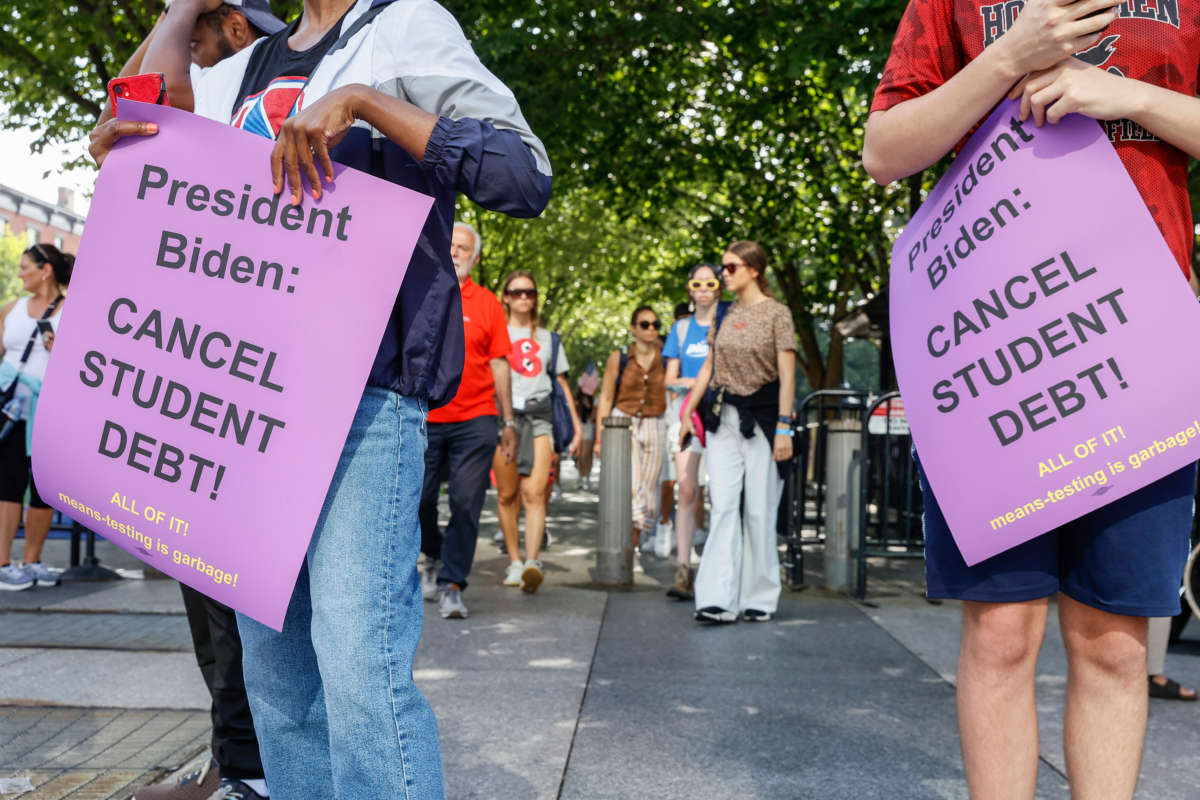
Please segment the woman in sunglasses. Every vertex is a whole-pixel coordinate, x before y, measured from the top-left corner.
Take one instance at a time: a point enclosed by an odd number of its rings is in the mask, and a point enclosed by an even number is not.
[[[498,516],[510,562],[503,581],[505,586],[518,586],[527,593],[536,592],[543,579],[542,564],[539,558],[544,533],[552,451],[552,379],[559,382],[568,400],[576,433],[567,453],[573,457],[579,450],[582,428],[569,385],[565,378],[569,365],[564,349],[559,346],[555,364],[546,363],[552,358],[553,343],[551,331],[539,326],[536,282],[529,272],[517,270],[507,276],[502,286],[501,301],[505,311],[512,350],[508,358],[512,373],[512,399],[519,442],[517,460],[509,464],[498,446],[493,462],[498,498]],[[522,505],[525,512],[525,561],[520,559],[518,518]]]
[[[709,330],[710,352],[695,381],[699,387],[710,387],[710,403],[705,410],[711,507],[709,536],[694,587],[697,620],[706,623],[734,622],[740,616],[750,622],[768,621],[776,611],[781,587],[776,539],[776,520],[783,484],[783,474],[792,459],[793,407],[795,384],[795,331],[789,308],[769,296],[766,280],[767,257],[760,244],[742,241],[731,244],[721,259],[726,287],[738,297],[721,322]],[[702,391],[689,395],[681,425],[681,439],[694,432],[690,413],[699,407]]]
[[[41,563],[41,552],[49,531],[54,510],[41,498],[32,476],[30,453],[34,412],[64,304],[75,256],[62,253],[51,244],[36,244],[22,253],[18,273],[24,290],[31,293],[8,304],[0,313],[3,327],[0,370],[0,388],[13,390],[0,415],[0,589],[19,590],[35,586],[52,586],[59,582],[57,571]],[[19,525],[27,486],[29,490],[29,507],[25,527],[26,533],[22,567],[11,563],[11,549]]]
[[[677,543],[677,563],[674,581],[667,591],[667,596],[682,600],[691,600],[693,596],[694,571],[690,565],[692,541],[697,519],[697,506],[701,501],[699,475],[704,448],[698,436],[693,435],[686,447],[679,445],[682,408],[709,353],[708,333],[723,307],[719,300],[723,288],[717,266],[703,261],[691,269],[687,285],[693,313],[673,324],[663,349],[663,356],[666,362],[666,383],[671,399],[667,415],[670,432],[668,442],[675,462],[676,486],[675,528]]]
[[[641,572],[639,548],[644,534],[648,539],[656,529],[660,496],[659,481],[666,449],[665,411],[667,406],[665,382],[666,374],[662,359],[659,335],[661,325],[654,310],[648,306],[639,306],[631,316],[632,347],[614,350],[607,359],[600,398],[597,404],[597,439],[595,447],[599,451],[603,434],[603,420],[611,415],[632,418],[632,490],[633,544],[635,551],[635,571]]]

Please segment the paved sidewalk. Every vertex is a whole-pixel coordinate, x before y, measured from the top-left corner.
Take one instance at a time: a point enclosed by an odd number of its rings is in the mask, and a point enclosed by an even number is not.
[[[769,624],[703,628],[691,620],[691,607],[663,597],[673,566],[650,557],[633,590],[607,593],[590,588],[596,521],[596,495],[571,490],[549,510],[554,543],[544,555],[547,579],[535,596],[499,585],[507,559],[489,540],[495,528],[494,499],[489,499],[472,584],[464,594],[471,616],[463,621],[441,620],[429,603],[415,676],[439,715],[449,799],[766,798],[965,800],[967,796],[957,741],[953,679],[958,643],[956,604],[931,605],[922,600],[919,562],[895,562],[872,569],[872,609],[815,589],[784,593],[778,618]],[[0,594],[0,792],[8,779],[28,778],[37,790],[0,798],[123,798],[203,752],[208,740],[208,700],[192,655],[178,588],[169,580],[84,584]],[[1192,800],[1200,773],[1200,704],[1154,701],[1139,800]],[[1039,697],[1043,718],[1039,800],[1067,800],[1059,733],[1064,666],[1061,645],[1052,629],[1039,667]],[[1200,686],[1200,623],[1194,623],[1168,658],[1168,673]],[[122,552],[102,544],[99,555],[110,566],[131,566]],[[54,542],[50,560],[65,561],[65,543]],[[819,553],[808,564],[819,570]]]

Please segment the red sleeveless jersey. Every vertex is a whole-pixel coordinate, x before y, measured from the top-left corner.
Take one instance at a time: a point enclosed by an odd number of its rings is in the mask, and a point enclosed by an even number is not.
[[[1024,0],[911,0],[903,16],[871,110],[883,110],[928,93],[944,83],[1008,30],[1024,5]],[[1200,66],[1200,4],[1177,0],[1128,0],[1118,7],[1118,16],[1096,45],[1075,57],[1124,77],[1139,80],[1195,97]],[[1194,231],[1187,184],[1188,155],[1129,120],[1100,121],[1185,274],[1189,274]]]

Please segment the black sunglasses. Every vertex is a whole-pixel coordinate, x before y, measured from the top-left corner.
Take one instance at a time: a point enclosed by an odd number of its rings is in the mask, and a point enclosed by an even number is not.
[[[658,319],[652,321],[640,320],[636,323],[642,330],[646,330],[652,328],[656,330],[660,330],[661,324]]]
[[[536,288],[517,288],[506,290],[505,294],[510,297],[515,298],[537,298],[537,292]]]
[[[745,266],[745,263],[734,262],[722,263],[722,269],[728,274],[733,274],[740,268]]]

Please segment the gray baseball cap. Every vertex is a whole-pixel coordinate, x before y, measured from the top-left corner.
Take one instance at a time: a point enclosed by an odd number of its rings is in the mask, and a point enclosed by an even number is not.
[[[273,15],[270,8],[269,0],[224,0],[225,3],[238,8],[253,25],[269,35],[277,32],[285,27],[285,23]]]

